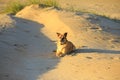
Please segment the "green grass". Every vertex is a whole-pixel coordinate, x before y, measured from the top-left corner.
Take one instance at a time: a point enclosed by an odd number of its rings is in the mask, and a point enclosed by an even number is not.
[[[59,4],[55,1],[57,0],[44,0],[44,2],[43,0],[41,4],[46,7],[50,7],[59,8]]]
[[[21,10],[26,6],[33,4],[37,4],[41,6],[40,7],[46,8],[44,7],[50,7],[59,8],[59,5],[56,0],[28,0],[24,3],[19,1],[11,2],[7,5],[4,12],[6,12],[10,14],[15,14]],[[26,4],[25,5],[25,3],[26,3]]]
[[[41,0],[28,0],[29,5],[32,4],[40,4],[41,2]]]
[[[59,6],[59,5],[56,0],[28,0],[29,4],[38,4],[42,7],[51,7],[58,8]]]
[[[7,6],[6,5],[5,12],[12,14],[15,14],[26,6],[26,5],[18,1],[14,2],[10,2]]]

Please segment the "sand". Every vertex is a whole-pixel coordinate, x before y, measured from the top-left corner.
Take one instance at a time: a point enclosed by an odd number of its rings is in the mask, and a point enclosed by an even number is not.
[[[120,78],[119,73],[120,75],[120,35],[120,23],[103,17],[91,14],[85,13],[78,13],[61,10],[57,10],[51,7],[42,9],[37,5],[32,5],[26,7],[15,15],[16,16],[8,15],[1,15],[0,18],[0,73],[0,80],[119,80]],[[75,52],[73,54],[64,56],[65,57],[58,58],[56,57],[54,52],[52,51],[56,49],[56,43],[55,43],[57,39],[56,32],[62,32],[60,33],[68,32],[68,40],[72,41],[75,45],[77,48]]]
[[[59,2],[62,8],[72,9],[71,8],[74,10],[80,11],[79,10],[84,12],[88,12],[101,15],[111,17],[109,18],[118,19],[120,20],[120,11],[119,7],[120,1],[118,0],[61,0],[57,1]]]

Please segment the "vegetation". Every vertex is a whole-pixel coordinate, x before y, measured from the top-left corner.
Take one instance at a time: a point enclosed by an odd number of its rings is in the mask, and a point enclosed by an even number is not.
[[[50,7],[59,8],[59,4],[55,1],[57,0],[29,0],[24,3],[19,1],[11,2],[6,6],[5,12],[9,13],[10,14],[15,14],[25,7],[26,6],[33,4],[37,4],[44,8],[45,7]]]
[[[7,5],[5,11],[6,12],[11,14],[15,14],[26,6],[25,4],[21,3],[18,1],[14,2],[12,2]]]
[[[42,7],[50,7],[59,8],[59,5],[56,0],[29,0],[29,4],[38,4]]]
[[[15,14],[25,7],[26,6],[33,4],[37,4],[41,7],[43,8],[48,7],[53,7],[59,9],[61,9],[60,5],[58,4],[57,0],[26,0],[26,2],[14,1],[9,3],[5,9],[5,13],[6,12],[10,14]],[[74,12],[87,13],[93,14],[101,16],[105,18],[111,19],[115,21],[119,21],[117,19],[113,18],[111,18],[111,17],[104,14],[98,13],[99,12],[94,12],[83,10],[76,9],[74,6],[70,6],[70,7],[64,9],[64,10]]]

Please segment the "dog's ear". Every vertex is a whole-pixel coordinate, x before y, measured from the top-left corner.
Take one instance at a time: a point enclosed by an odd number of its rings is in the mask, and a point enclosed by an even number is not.
[[[58,37],[62,34],[60,33],[56,32],[58,33],[56,33]]]
[[[66,38],[67,37],[67,33],[68,32],[64,33],[64,37]]]

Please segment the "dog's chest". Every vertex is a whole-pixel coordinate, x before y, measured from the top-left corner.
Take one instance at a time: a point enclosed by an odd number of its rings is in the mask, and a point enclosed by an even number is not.
[[[67,44],[60,45],[62,44],[58,43],[57,44],[57,49],[60,51],[68,46],[67,45]]]

